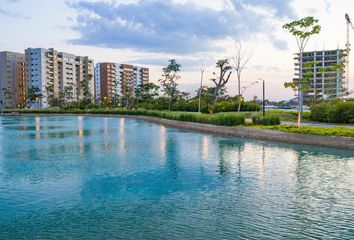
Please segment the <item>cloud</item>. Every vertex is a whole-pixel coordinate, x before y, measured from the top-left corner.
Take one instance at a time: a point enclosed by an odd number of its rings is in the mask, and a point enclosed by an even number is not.
[[[128,48],[141,51],[171,53],[184,55],[208,51],[223,51],[223,46],[217,43],[226,39],[248,40],[254,34],[267,34],[274,31],[274,26],[267,23],[266,15],[252,11],[247,6],[251,5],[271,9],[275,12],[275,17],[293,17],[293,12],[288,2],[256,0],[248,1],[246,5],[242,1],[232,0],[232,8],[225,8],[221,11],[201,6],[188,2],[183,4],[159,0],[152,1],[146,0],[140,0],[136,3],[120,4],[102,0],[97,2],[83,1],[68,5],[79,12],[73,29],[79,33],[81,37],[70,40],[70,43],[84,45],[92,45],[113,48]],[[283,42],[272,35],[270,39],[276,48],[282,49],[286,47]]]
[[[232,4],[237,8],[240,8],[244,2],[248,5],[259,7],[264,7],[275,11],[275,15],[279,17],[283,17],[294,18],[297,16],[294,12],[294,10],[291,6],[291,4],[292,0],[288,1],[280,0],[249,0],[245,1],[239,0],[231,0]]]
[[[147,65],[164,66],[168,64],[168,60],[173,58],[181,65],[183,69],[198,69],[201,67],[201,63],[205,62],[206,66],[212,65],[216,65],[215,64],[212,60],[204,61],[204,58],[184,58],[186,57],[176,58],[172,57],[168,58],[169,57],[164,58],[160,57],[161,58],[141,58],[128,61],[127,63],[136,64]]]
[[[8,11],[5,10],[0,8],[0,15],[3,15],[8,17],[19,18],[23,17],[21,14],[17,13],[15,13]]]
[[[19,0],[7,0],[4,2],[9,3],[16,3],[21,1]]]

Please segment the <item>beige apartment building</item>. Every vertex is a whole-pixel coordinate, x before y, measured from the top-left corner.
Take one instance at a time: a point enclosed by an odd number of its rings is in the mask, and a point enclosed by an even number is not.
[[[0,96],[1,106],[5,108],[21,108],[25,106],[26,102],[26,92],[25,69],[25,58],[24,54],[12,52],[4,51],[6,52],[0,52]]]

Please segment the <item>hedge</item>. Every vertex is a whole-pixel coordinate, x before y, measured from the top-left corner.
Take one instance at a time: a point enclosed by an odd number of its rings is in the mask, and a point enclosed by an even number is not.
[[[245,113],[228,113],[206,114],[202,114],[183,112],[156,111],[148,110],[135,110],[113,109],[114,110],[106,109],[91,109],[87,110],[75,109],[70,110],[52,109],[42,109],[38,110],[32,109],[27,109],[25,110],[15,110],[15,112],[24,113],[64,114],[66,113],[79,114],[105,114],[128,115],[136,115],[157,117],[166,119],[182,121],[191,122],[203,123],[208,124],[229,126],[245,125]]]
[[[311,106],[311,119],[316,121],[332,123],[354,123],[354,101],[332,101],[328,102],[322,102],[318,104],[315,104]]]
[[[280,118],[277,116],[272,115],[270,116],[266,116],[264,117],[259,115],[255,115],[253,116],[252,117],[252,121],[254,125],[279,125],[280,123]]]

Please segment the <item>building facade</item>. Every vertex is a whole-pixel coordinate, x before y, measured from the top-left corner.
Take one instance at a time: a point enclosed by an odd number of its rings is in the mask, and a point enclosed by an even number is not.
[[[95,97],[98,103],[99,102],[116,99],[118,95],[121,96],[135,94],[135,89],[141,84],[145,84],[149,82],[149,69],[144,67],[129,65],[131,64],[126,64],[110,63],[106,62],[96,64],[95,69],[95,90],[96,94]]]
[[[39,96],[36,101],[32,103],[32,107],[42,108],[46,108],[50,106],[52,101],[56,99],[65,99],[66,102],[73,102],[88,98],[89,97],[93,98],[94,94],[94,82],[93,78],[94,74],[93,60],[86,57],[77,56],[68,53],[60,52],[52,48],[48,49],[38,48],[29,48],[25,50],[26,64],[26,74],[27,92],[31,89]]]
[[[304,52],[301,59],[300,54],[296,54],[294,59],[295,61],[295,78],[292,80],[297,83],[299,82],[300,70],[300,62],[301,62],[303,77],[308,73],[311,73],[307,84],[308,88],[304,92],[304,98],[305,102],[313,102],[321,100],[344,97],[348,89],[347,88],[345,78],[345,62],[346,51],[339,49],[337,50],[318,51],[308,52]]]
[[[95,94],[94,92],[95,88],[94,83],[94,61],[86,56],[87,57],[77,56],[75,60],[76,83],[77,101],[78,99],[78,101],[90,99],[94,99]]]
[[[26,89],[25,66],[25,54],[19,53],[4,51],[6,52],[0,52],[0,96],[1,106],[5,108],[21,108],[25,106],[26,102]]]

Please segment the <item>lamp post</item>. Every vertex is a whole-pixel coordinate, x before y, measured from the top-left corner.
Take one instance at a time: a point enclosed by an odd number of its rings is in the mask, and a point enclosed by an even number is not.
[[[261,81],[262,81],[263,89],[263,98],[262,105],[263,117],[265,117],[265,80],[260,78],[257,79]]]
[[[205,64],[203,64],[200,69],[201,73],[201,78],[199,92],[199,98],[198,111],[198,115],[201,111],[201,99],[202,89],[203,79],[205,68]]]

